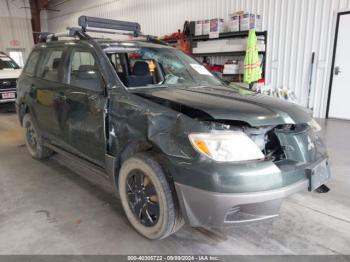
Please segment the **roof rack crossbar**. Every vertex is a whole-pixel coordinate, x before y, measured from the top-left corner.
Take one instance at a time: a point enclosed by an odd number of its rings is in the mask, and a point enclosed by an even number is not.
[[[38,34],[39,36],[40,42],[42,42],[53,41],[58,40],[59,37],[78,37],[81,39],[89,39],[90,37],[79,27],[67,27],[67,30],[69,31],[55,33],[47,32],[33,32],[33,34]]]
[[[134,37],[135,36],[139,36],[141,33],[141,29],[139,24],[135,22],[132,22],[116,20],[101,18],[86,16],[80,16],[78,22],[79,26],[81,26],[84,32],[85,31],[90,31],[92,30],[87,30],[89,27],[96,28],[108,29],[122,31],[126,31],[133,32]]]

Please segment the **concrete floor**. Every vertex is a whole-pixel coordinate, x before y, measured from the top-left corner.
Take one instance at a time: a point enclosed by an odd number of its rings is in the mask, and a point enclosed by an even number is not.
[[[328,184],[332,191],[328,194],[304,193],[296,194],[285,201],[279,218],[257,224],[213,231],[192,228],[186,226],[173,236],[161,241],[150,241],[137,234],[131,227],[127,221],[119,201],[106,186],[93,183],[76,174],[66,167],[70,163],[59,164],[60,156],[44,161],[38,161],[31,159],[24,146],[21,131],[15,113],[1,109],[0,114],[0,254],[210,254],[350,254],[350,199],[349,195],[350,181],[350,122],[335,120],[326,121],[322,135],[329,149],[331,159],[333,180]]]

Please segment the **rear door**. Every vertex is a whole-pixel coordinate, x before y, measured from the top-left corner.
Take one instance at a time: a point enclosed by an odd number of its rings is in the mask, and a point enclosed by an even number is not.
[[[61,105],[59,121],[62,126],[62,132],[64,132],[64,139],[68,150],[102,166],[104,165],[105,147],[104,110],[107,99],[105,94],[106,92],[101,72],[95,55],[91,49],[80,47],[74,47],[69,50],[68,59],[69,66],[66,67],[65,78],[66,83],[64,93],[64,97],[65,103]]]
[[[58,121],[58,118],[60,106],[64,101],[62,98],[62,94],[64,89],[64,85],[62,79],[62,67],[65,57],[66,48],[62,47],[49,47],[41,53],[41,57],[34,81],[32,81],[30,93],[33,95],[34,104],[33,109],[36,121],[40,130],[46,137],[54,139],[58,142],[62,139],[61,128]]]

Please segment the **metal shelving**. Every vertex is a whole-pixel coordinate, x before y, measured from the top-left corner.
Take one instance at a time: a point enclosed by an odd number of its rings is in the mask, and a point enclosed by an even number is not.
[[[223,52],[219,52],[197,53],[193,53],[193,47],[195,47],[197,42],[203,41],[207,41],[225,39],[243,38],[248,37],[249,31],[240,31],[238,32],[228,32],[220,33],[218,38],[209,38],[209,35],[199,35],[201,36],[190,35],[187,40],[190,42],[191,50],[192,55],[196,57],[211,56],[226,56],[239,57],[245,55],[245,51],[238,51],[226,52],[228,51]],[[261,36],[265,37],[264,38],[265,51],[259,51],[259,55],[263,55],[262,64],[262,71],[263,77],[265,77],[266,65],[267,42],[267,31],[262,31],[260,32],[256,32],[257,37]],[[177,43],[177,39],[162,40],[169,44]]]
[[[238,32],[227,32],[221,33],[219,34],[219,38],[209,38],[209,35],[191,36],[192,41],[197,41],[214,40],[228,38],[237,38],[248,37],[249,31],[240,31]],[[264,31],[260,32],[256,32],[256,35],[259,36],[267,36],[267,31]]]
[[[197,53],[193,54],[193,47],[195,47],[197,43],[198,42],[203,41],[207,41],[225,39],[243,38],[248,37],[249,31],[241,31],[239,32],[227,32],[221,33],[219,34],[219,38],[209,38],[209,35],[205,35],[195,36],[194,35],[190,36],[191,49],[191,53],[196,57],[201,56],[201,57],[206,56],[230,56],[235,57],[244,56],[246,51],[219,52]],[[266,65],[267,42],[267,31],[263,31],[261,32],[256,32],[257,37],[262,36],[263,36],[264,40],[265,50],[263,51],[259,51],[259,55],[263,55],[262,62],[262,76],[265,77]]]

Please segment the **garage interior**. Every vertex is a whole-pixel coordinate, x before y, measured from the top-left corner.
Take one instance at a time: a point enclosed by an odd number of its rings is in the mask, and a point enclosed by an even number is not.
[[[7,0],[0,2],[0,51],[7,53],[22,68],[38,38],[37,32],[63,32],[68,27],[77,25],[77,18],[82,15],[138,22],[145,34],[160,36],[169,43],[177,45],[179,41],[167,36],[183,27],[184,22],[221,17],[227,22],[231,13],[242,10],[262,16],[262,31],[266,32],[263,55],[265,84],[278,90],[290,90],[295,98],[295,103],[311,110],[314,117],[322,127],[320,134],[327,147],[330,159],[332,178],[327,185],[331,190],[326,194],[304,192],[295,194],[284,201],[279,217],[262,222],[225,228],[193,228],[186,225],[178,232],[163,240],[155,242],[143,237],[133,230],[124,213],[120,202],[109,185],[96,180],[89,170],[84,170],[84,176],[79,175],[75,163],[58,154],[47,160],[33,160],[27,152],[22,131],[13,103],[0,104],[0,254],[94,254],[98,255],[135,254],[289,255],[329,255],[350,254],[350,199],[349,195],[350,179],[350,142],[347,137],[350,132],[350,111],[346,98],[350,93],[346,86],[350,71],[350,62],[347,58],[350,54],[346,44],[350,42],[349,37],[345,32],[350,20],[350,0],[308,1],[252,0],[248,1],[234,0],[166,0],[117,0],[113,1],[73,0]],[[231,55],[217,57],[211,53],[211,63],[219,63]]]

